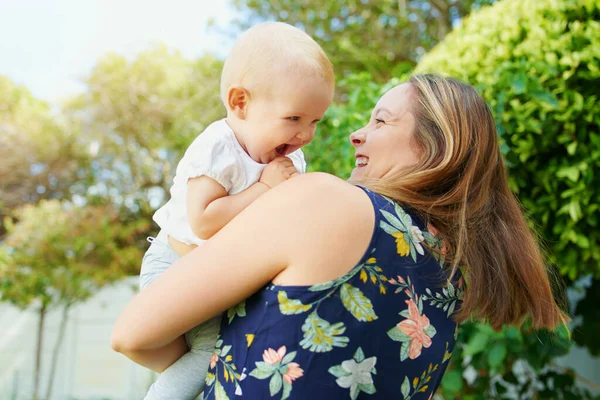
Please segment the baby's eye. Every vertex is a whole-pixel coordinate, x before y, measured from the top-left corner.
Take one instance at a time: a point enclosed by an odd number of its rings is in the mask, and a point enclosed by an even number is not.
[[[287,118],[290,120],[293,121],[299,121],[300,119],[300,117],[298,116],[292,116]]]
[[[376,123],[379,124],[385,124],[385,121],[381,119],[377,118],[375,118]]]

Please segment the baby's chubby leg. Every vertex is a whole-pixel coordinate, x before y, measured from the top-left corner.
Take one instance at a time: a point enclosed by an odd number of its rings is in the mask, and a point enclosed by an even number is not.
[[[185,354],[171,366],[164,371],[152,385],[143,400],[192,400],[197,398],[204,389],[206,375],[213,352],[209,352],[199,352],[195,353],[189,352]]]
[[[161,374],[156,381],[151,387],[144,400],[187,400],[195,399],[204,389],[206,377],[211,357],[214,352],[214,348],[220,325],[220,317],[216,317],[194,328],[185,334],[186,339],[191,350],[183,356]]]

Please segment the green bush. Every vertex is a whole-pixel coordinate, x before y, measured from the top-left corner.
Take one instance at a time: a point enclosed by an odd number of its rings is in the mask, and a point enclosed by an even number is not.
[[[552,259],[562,274],[573,280],[580,274],[591,274],[600,278],[600,231],[599,227],[600,189],[600,57],[600,0],[504,0],[472,14],[438,46],[424,56],[417,67],[416,72],[434,72],[447,74],[476,86],[491,106],[504,144],[505,156],[510,170],[511,184],[549,247]]]

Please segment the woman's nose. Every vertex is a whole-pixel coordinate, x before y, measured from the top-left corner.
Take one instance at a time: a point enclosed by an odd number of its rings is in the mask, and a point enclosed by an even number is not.
[[[362,144],[365,140],[365,136],[361,129],[353,133],[349,136],[349,139],[352,145],[355,146]]]

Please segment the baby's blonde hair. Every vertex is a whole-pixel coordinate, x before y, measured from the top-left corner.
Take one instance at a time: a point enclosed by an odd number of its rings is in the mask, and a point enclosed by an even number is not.
[[[280,73],[297,77],[318,76],[333,89],[335,82],[333,67],[323,50],[311,37],[301,30],[289,24],[278,22],[266,22],[254,26],[242,34],[237,40],[224,64],[221,77],[220,94],[223,102],[227,108],[227,91],[231,86],[239,85],[245,88],[252,94],[264,91],[272,82],[275,74]]]

